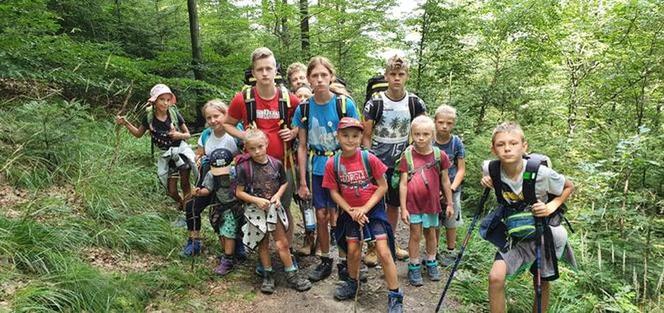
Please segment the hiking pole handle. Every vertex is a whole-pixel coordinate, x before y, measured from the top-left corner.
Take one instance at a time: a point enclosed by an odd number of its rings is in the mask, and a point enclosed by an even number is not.
[[[456,258],[454,265],[450,273],[445,286],[444,290],[439,299],[438,303],[436,307],[435,312],[439,312],[443,301],[446,294],[450,286],[457,268],[461,260],[466,247],[472,234],[475,225],[477,221],[483,210],[484,205],[488,197],[490,192],[490,188],[484,188],[484,190],[477,209],[472,221],[468,229],[461,248],[459,253]]]

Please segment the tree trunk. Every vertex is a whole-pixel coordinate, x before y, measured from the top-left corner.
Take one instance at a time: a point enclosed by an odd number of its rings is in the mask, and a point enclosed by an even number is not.
[[[428,20],[427,9],[428,6],[426,2],[423,7],[424,7],[424,12],[422,16],[421,31],[421,38],[419,43],[417,64],[418,64],[417,72],[416,93],[419,93],[421,89],[422,74],[426,63],[423,62],[423,53],[425,46],[425,40],[428,30],[428,24],[427,18]]]
[[[188,0],[188,7],[189,21],[191,41],[192,51],[192,65],[194,76],[196,80],[203,80],[202,65],[202,52],[200,43],[198,22],[197,7],[196,0]]]
[[[308,0],[300,0],[299,4],[300,10],[300,33],[302,54],[306,61],[310,58],[310,50],[309,45],[310,47],[309,34],[309,19],[308,4]]]

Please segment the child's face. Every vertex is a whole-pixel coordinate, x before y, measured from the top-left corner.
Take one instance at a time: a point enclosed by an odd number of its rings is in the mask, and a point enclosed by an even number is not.
[[[429,127],[424,126],[416,124],[412,126],[411,131],[413,142],[413,144],[416,148],[423,149],[431,146],[434,134],[433,135],[433,130]]]
[[[225,114],[215,108],[210,106],[205,109],[205,115],[207,123],[214,129],[218,129],[219,127],[223,127],[223,122],[225,115]]]
[[[328,69],[321,64],[317,64],[311,72],[308,78],[309,83],[312,88],[314,93],[320,93],[329,92],[329,88],[330,84],[333,79],[333,77]]]
[[[292,90],[296,90],[298,88],[307,84],[307,82],[306,73],[302,71],[297,71],[293,73],[292,73],[289,79],[291,87]]]
[[[408,79],[408,72],[402,69],[392,70],[386,73],[385,78],[387,80],[389,89],[394,92],[402,92],[405,88],[406,83]]]
[[[167,112],[168,108],[172,102],[173,98],[171,94],[169,93],[164,93],[166,94],[159,95],[155,101],[156,107],[156,109],[162,112]]]
[[[519,161],[521,161],[523,156],[527,150],[527,142],[523,141],[522,135],[518,132],[501,132],[496,134],[492,146],[492,153],[497,156],[502,163],[513,163]]]
[[[252,74],[256,80],[256,85],[273,85],[276,73],[276,62],[274,57],[268,57],[255,60],[253,64],[252,70]]]
[[[438,115],[435,119],[436,131],[439,134],[450,135],[453,129],[454,129],[455,123],[455,118],[452,116],[441,114],[442,115]]]
[[[295,93],[299,100],[302,102],[313,96],[313,95],[309,89],[305,88],[299,88]]]
[[[267,140],[263,138],[257,139],[249,140],[245,142],[245,147],[247,151],[250,155],[254,161],[261,163],[265,162],[267,158],[266,150],[267,146]]]
[[[337,138],[341,147],[342,151],[353,151],[357,149],[360,145],[362,137],[362,131],[357,128],[346,128],[338,131],[337,134]]]

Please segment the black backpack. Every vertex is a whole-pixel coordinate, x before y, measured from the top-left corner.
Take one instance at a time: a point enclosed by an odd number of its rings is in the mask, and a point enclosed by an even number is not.
[[[255,122],[257,117],[256,110],[256,91],[255,87],[245,89],[243,92],[242,91],[246,110],[247,121],[248,123],[244,128],[255,128],[256,126]],[[290,126],[291,118],[288,112],[291,107],[290,96],[289,92],[283,85],[279,85],[277,89],[279,99],[278,104],[279,109],[280,125]]]
[[[348,113],[346,110],[347,96],[338,94],[336,96],[336,106],[337,116],[340,121],[344,117],[348,117]],[[305,131],[308,132],[308,123],[310,110],[310,106],[309,101],[305,101],[299,105],[301,108],[301,122]]]
[[[386,91],[388,88],[388,83],[385,79],[384,75],[378,73],[378,75],[371,77],[367,82],[365,98],[364,105],[371,99],[373,95],[382,91]]]

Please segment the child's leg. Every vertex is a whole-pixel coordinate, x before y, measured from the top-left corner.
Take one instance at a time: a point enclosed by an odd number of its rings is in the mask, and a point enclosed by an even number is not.
[[[276,230],[272,234],[273,238],[274,238],[277,251],[286,269],[290,269],[293,265],[290,251],[290,247],[288,243],[288,240],[285,228],[282,224],[279,218],[276,226]]]
[[[355,280],[359,280],[358,279],[361,254],[360,244],[358,240],[347,240],[348,251],[346,256],[347,258],[348,273],[351,278]]]
[[[399,288],[399,283],[398,283],[396,266],[393,259],[388,245],[387,238],[376,239],[376,250],[382,266],[387,286],[389,290],[394,290]]]
[[[424,230],[424,234],[426,246],[426,252],[427,260],[435,260],[435,258],[437,250],[437,243],[436,232],[436,228],[431,227],[429,228],[425,228]]]
[[[181,170],[179,171],[181,190],[182,188],[182,197],[183,199],[187,199],[189,198],[191,194],[190,175],[190,169],[185,169],[187,170]]]
[[[542,280],[542,312],[547,312],[549,301],[550,285],[549,281],[546,281]],[[537,311],[537,303],[536,294],[534,294],[535,298],[534,296],[535,301],[533,303],[533,312],[536,313]],[[534,290],[536,290],[536,282],[534,276],[533,282]]]
[[[329,253],[330,245],[330,235],[328,227],[329,218],[330,214],[329,213],[329,209],[325,208],[320,209],[316,209],[317,225],[318,242],[320,250],[324,255]]]
[[[495,260],[489,274],[489,295],[490,309],[492,313],[505,313],[505,280],[507,272],[507,266],[504,260]]]
[[[266,234],[259,244],[258,249],[259,247],[259,256],[260,262],[264,269],[266,270],[271,269],[271,261],[269,253],[269,238],[268,234]]]
[[[409,256],[411,264],[419,264],[418,260],[420,256],[419,245],[421,238],[422,228],[422,224],[418,224],[410,223],[410,235],[408,247]]]
[[[456,241],[456,228],[446,228],[446,239],[447,249],[449,250],[453,250],[455,249]]]
[[[169,196],[178,203],[180,209],[182,209],[183,208],[182,203],[182,199],[179,194],[177,188],[177,178],[175,177],[169,177],[167,183],[167,191]]]
[[[225,238],[221,237],[220,235],[220,241],[224,241],[223,242],[224,254],[229,256],[234,254],[235,245],[235,241],[234,238]]]

